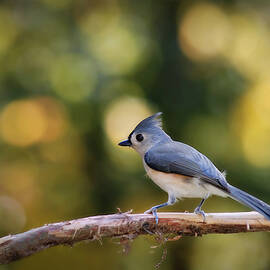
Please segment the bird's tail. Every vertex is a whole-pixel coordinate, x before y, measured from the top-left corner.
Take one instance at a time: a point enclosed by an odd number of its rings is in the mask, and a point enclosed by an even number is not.
[[[270,205],[247,193],[237,188],[230,185],[229,186],[229,191],[228,193],[230,197],[239,202],[260,213],[269,220],[270,220]]]

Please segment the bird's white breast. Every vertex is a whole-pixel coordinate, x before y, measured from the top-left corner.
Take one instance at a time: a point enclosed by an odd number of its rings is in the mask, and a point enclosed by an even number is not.
[[[200,180],[196,178],[181,175],[172,173],[165,173],[151,169],[144,161],[144,166],[146,171],[148,175],[158,186],[169,194],[174,195],[177,199],[186,198],[204,198],[210,195],[216,195],[224,197],[227,196],[225,193],[211,185],[206,183],[204,183]]]

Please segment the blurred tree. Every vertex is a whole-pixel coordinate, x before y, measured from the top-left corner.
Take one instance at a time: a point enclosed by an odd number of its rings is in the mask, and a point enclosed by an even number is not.
[[[138,213],[163,200],[167,196],[144,177],[143,167],[135,154],[119,149],[116,144],[118,138],[125,138],[139,120],[152,112],[164,111],[164,128],[176,139],[193,145],[212,159],[221,170],[226,169],[230,182],[269,202],[270,186],[270,155],[269,78],[270,52],[269,1],[244,1],[240,0],[196,2],[151,0],[145,1],[99,1],[46,0],[24,1],[13,0],[0,3],[0,166],[0,208],[5,221],[0,227],[1,234],[13,233],[45,223],[82,216],[114,212],[117,206],[124,210],[132,208]],[[4,269],[32,269],[48,267],[48,261],[67,269],[92,263],[92,268],[104,268],[110,263],[111,268],[137,268],[136,262],[141,261],[150,266],[159,255],[144,254],[148,242],[137,244],[127,258],[120,257],[110,243],[101,248],[93,245],[85,245],[71,251],[61,249],[51,250],[9,266]],[[168,262],[162,267],[169,269],[196,269],[194,261],[209,260],[208,253],[200,252],[200,243],[209,241],[205,239],[185,239],[169,246]],[[264,253],[267,246],[263,241],[270,241],[268,236],[257,234],[247,241],[253,241],[257,252],[261,254],[257,269],[269,269],[268,255]],[[226,200],[212,198],[206,204],[206,211],[229,211],[246,209],[236,203]],[[247,264],[238,263],[238,269],[254,269],[255,256],[251,249],[241,246]],[[237,259],[228,256],[221,248],[214,250],[222,261],[232,265]],[[174,210],[191,210],[197,201],[188,200],[175,205]],[[231,237],[231,245],[237,255],[239,239]],[[213,236],[213,246],[222,244],[218,237]],[[108,254],[108,262],[103,260],[104,254]]]

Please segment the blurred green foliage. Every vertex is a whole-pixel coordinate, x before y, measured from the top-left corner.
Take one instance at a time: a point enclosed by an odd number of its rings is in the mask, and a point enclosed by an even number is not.
[[[270,5],[268,1],[244,1],[240,0],[199,2],[151,0],[141,1],[32,0],[24,1],[0,1],[0,180],[0,235],[15,233],[48,223],[91,215],[114,213],[119,206],[123,212],[130,209],[140,212],[166,200],[166,194],[145,177],[145,173],[139,157],[129,149],[121,149],[116,145],[118,141],[126,138],[137,122],[153,112],[164,111],[164,127],[173,138],[192,145],[211,158],[221,170],[226,169],[229,182],[270,203],[270,83],[269,79],[270,57]],[[213,235],[200,238],[185,238],[173,243],[168,243],[168,256],[161,269],[207,270],[216,269],[270,269],[270,237],[265,233],[231,235]],[[0,269],[108,269],[150,269],[161,260],[162,248],[151,249],[154,241],[151,237],[142,237],[132,242],[132,248],[128,256],[121,256],[121,246],[114,240],[105,240],[102,246],[98,242],[77,244],[74,248],[64,247],[53,248],[7,266],[1,266]],[[243,211],[248,209],[229,199],[211,198],[205,204],[204,211]],[[166,210],[173,211],[193,210],[199,200],[185,200]]]

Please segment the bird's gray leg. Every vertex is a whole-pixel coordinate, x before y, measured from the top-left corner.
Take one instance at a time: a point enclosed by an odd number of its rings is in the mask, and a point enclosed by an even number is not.
[[[176,199],[174,195],[169,194],[168,201],[165,203],[163,203],[159,205],[154,206],[148,210],[143,213],[147,214],[152,213],[155,218],[156,224],[158,224],[158,220],[157,209],[170,205],[173,205],[176,201]]]
[[[206,219],[206,217],[205,213],[201,208],[202,206],[205,201],[209,196],[209,194],[204,198],[202,199],[199,205],[195,208],[194,213],[200,215],[204,216],[203,217],[204,223]]]

